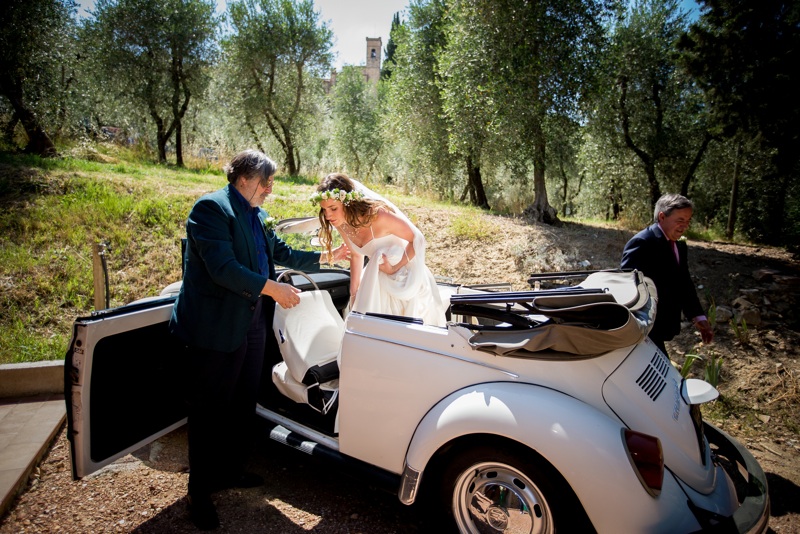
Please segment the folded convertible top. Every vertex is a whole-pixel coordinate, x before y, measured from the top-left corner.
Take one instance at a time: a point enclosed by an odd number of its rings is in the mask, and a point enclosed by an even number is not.
[[[639,343],[647,336],[655,318],[657,296],[654,284],[639,271],[621,272],[600,271],[591,274],[578,285],[556,290],[484,293],[451,296],[452,313],[457,314],[490,317],[495,324],[489,327],[463,323],[459,325],[468,331],[468,341],[475,349],[507,356],[545,358],[590,357]]]

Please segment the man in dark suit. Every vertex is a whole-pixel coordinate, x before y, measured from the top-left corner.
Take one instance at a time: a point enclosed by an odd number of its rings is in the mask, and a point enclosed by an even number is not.
[[[655,322],[649,334],[652,341],[666,354],[665,343],[679,333],[682,313],[693,322],[700,332],[704,344],[713,341],[713,331],[704,313],[689,272],[687,255],[689,250],[681,237],[690,224],[693,212],[693,203],[684,196],[676,194],[665,194],[657,201],[654,211],[654,224],[636,234],[627,243],[624,249],[620,266],[624,269],[637,269],[653,280],[658,294]]]
[[[321,259],[339,260],[346,258],[346,248],[340,247],[332,252],[333,258],[322,258],[326,253],[293,250],[264,225],[268,214],[260,207],[271,192],[277,166],[260,151],[248,150],[236,155],[225,168],[229,185],[198,200],[190,212],[186,226],[187,240],[183,283],[173,309],[170,330],[187,344],[190,350],[188,376],[190,472],[188,490],[191,519],[201,531],[219,527],[219,519],[211,497],[212,492],[228,487],[253,487],[263,484],[261,476],[243,471],[248,439],[253,423],[265,352],[269,335],[274,338],[271,327],[276,303],[286,309],[299,303],[298,288],[276,281],[275,263],[296,270],[318,271]]]

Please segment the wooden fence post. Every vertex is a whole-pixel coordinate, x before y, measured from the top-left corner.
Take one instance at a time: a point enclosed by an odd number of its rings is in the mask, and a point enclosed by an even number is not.
[[[104,271],[102,263],[102,256],[104,253],[104,247],[99,243],[94,243],[92,256],[93,260],[94,304],[95,310],[100,310],[105,309],[105,296]]]

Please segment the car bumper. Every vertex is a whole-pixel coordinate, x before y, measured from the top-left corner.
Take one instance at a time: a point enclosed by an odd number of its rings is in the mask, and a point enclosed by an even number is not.
[[[698,509],[692,509],[696,516],[704,527],[702,532],[733,532],[759,534],[767,531],[769,518],[769,500],[767,479],[763,470],[751,453],[736,440],[722,430],[704,421],[704,434],[718,457],[723,457],[729,461],[736,472],[728,474],[734,478],[740,506],[729,518],[722,518]]]

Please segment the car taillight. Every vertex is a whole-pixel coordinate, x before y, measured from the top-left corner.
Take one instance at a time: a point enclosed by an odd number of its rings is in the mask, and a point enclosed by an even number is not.
[[[664,473],[664,463],[660,440],[656,437],[627,429],[624,429],[624,441],[627,453],[636,473],[645,488],[651,495],[656,496],[660,494],[662,488]]]

